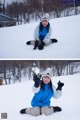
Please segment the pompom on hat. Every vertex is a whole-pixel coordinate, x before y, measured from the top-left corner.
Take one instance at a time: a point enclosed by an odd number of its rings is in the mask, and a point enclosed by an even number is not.
[[[47,13],[42,17],[41,21],[45,20],[45,21],[49,22],[50,18],[49,19],[49,14]]]

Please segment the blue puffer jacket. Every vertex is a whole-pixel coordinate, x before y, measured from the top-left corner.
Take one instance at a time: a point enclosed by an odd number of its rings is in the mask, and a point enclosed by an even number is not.
[[[42,22],[40,22],[39,29],[39,39],[42,40],[44,39],[49,31],[50,25],[50,23],[48,23],[48,24],[45,28],[42,24]]]
[[[40,23],[36,28],[34,32],[34,40],[38,40],[38,42],[41,38],[45,43],[45,44],[49,43],[49,42],[51,38],[52,30],[53,29],[49,26],[48,30],[47,27],[43,27],[43,28],[44,29],[40,30]]]
[[[46,85],[45,86],[45,90],[42,90],[41,87],[38,93],[35,93],[34,97],[33,98],[31,103],[32,107],[34,107],[39,106],[37,107],[46,106],[50,106],[50,100],[53,95],[54,97],[54,93],[51,89],[48,84]]]
[[[42,40],[44,39],[47,33],[47,27],[43,27],[42,31],[39,30],[39,39]]]

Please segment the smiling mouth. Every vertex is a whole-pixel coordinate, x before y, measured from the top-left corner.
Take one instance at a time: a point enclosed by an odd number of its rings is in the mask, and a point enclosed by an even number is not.
[[[46,24],[43,25],[46,26]]]
[[[48,81],[45,81],[45,83],[48,83]]]

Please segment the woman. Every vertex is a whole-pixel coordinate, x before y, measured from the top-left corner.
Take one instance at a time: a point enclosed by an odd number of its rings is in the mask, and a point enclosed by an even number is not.
[[[37,49],[42,50],[44,47],[46,45],[57,42],[57,40],[55,39],[51,39],[51,34],[52,30],[50,26],[49,19],[49,15],[47,12],[42,18],[40,23],[36,28],[34,34],[34,41],[29,41],[25,44],[29,45],[34,44],[34,48],[33,49],[39,48]]]
[[[39,79],[37,75],[34,75],[34,81],[35,83],[33,87],[34,95],[34,96],[31,102],[32,108],[26,108],[21,110],[20,113],[22,114],[26,114],[24,113],[29,114],[35,116],[41,115],[42,114],[49,115],[55,112],[58,112],[62,110],[60,107],[56,106],[57,107],[50,106],[50,101],[51,97],[58,98],[61,96],[61,91],[64,84],[65,83],[61,83],[59,80],[58,85],[57,90],[54,85],[53,87],[51,80],[51,77],[49,73],[46,73],[42,75],[41,80]]]

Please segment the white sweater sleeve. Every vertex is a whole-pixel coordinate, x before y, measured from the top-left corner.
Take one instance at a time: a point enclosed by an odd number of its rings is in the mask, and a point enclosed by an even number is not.
[[[52,28],[50,26],[49,31],[46,36],[43,40],[45,43],[49,43],[49,42],[51,38]],[[35,28],[34,35],[34,40],[38,40],[39,42],[39,25]]]
[[[50,26],[49,31],[46,36],[43,40],[45,43],[49,43],[50,39],[51,39],[52,29]]]
[[[39,42],[39,25],[35,28],[34,35],[34,40],[38,40]]]
[[[52,97],[57,98],[61,97],[62,93],[62,91],[58,90],[57,91],[55,86],[53,86],[54,96]]]
[[[37,89],[33,84],[32,90],[34,93],[38,93],[40,89],[40,85]]]

